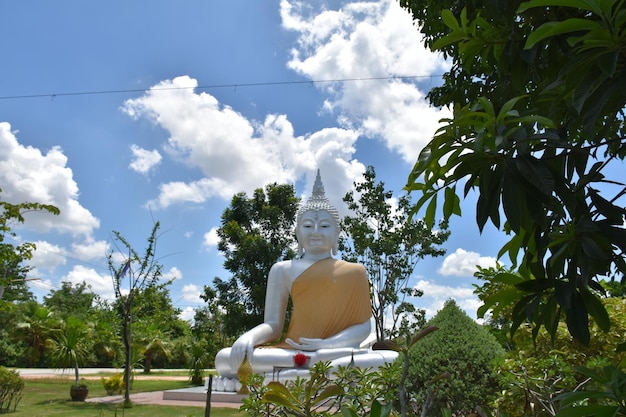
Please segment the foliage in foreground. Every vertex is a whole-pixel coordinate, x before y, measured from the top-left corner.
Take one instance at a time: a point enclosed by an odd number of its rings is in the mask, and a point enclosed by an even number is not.
[[[390,411],[398,395],[398,382],[400,371],[399,362],[388,364],[376,370],[349,366],[340,368],[330,377],[330,364],[319,362],[310,368],[310,378],[301,378],[283,383],[274,380],[266,385],[262,376],[253,374],[249,380],[250,397],[244,399],[242,409],[254,416],[275,417],[293,416],[300,417],[319,417],[333,415],[340,410],[347,416],[356,416],[377,415],[371,410]]]
[[[588,369],[592,372],[598,372],[606,366],[622,368],[626,365],[626,352],[617,352],[617,348],[621,343],[626,332],[626,300],[620,296],[616,297],[603,298],[602,302],[611,320],[611,329],[606,333],[592,320],[589,327],[591,338],[590,343],[586,346],[573,339],[564,323],[560,323],[552,336],[544,328],[539,329],[526,325],[521,325],[511,340],[509,316],[506,307],[492,309],[499,312],[497,316],[489,316],[488,323],[492,332],[509,348],[504,361],[496,367],[501,391],[495,400],[495,407],[501,412],[507,413],[510,417],[521,416],[553,416],[560,407],[559,400],[561,394],[588,389],[588,377],[579,369]],[[490,283],[490,285],[476,287],[480,299],[488,299],[491,295],[494,285],[493,278],[497,276],[502,269],[481,269],[475,276]]]
[[[588,378],[589,386],[582,390],[577,392],[571,392],[560,395],[557,399],[560,403],[560,410],[555,417],[577,417],[581,416],[612,417],[622,415],[626,415],[626,373],[622,370],[615,366],[606,366],[598,370],[593,370],[585,368],[578,368],[579,372]]]
[[[0,367],[0,414],[9,413],[15,411],[23,395],[24,381],[19,375],[19,373],[13,370],[9,370],[4,367]]]
[[[400,4],[410,10],[428,46],[449,58],[452,67],[444,76],[444,84],[431,90],[428,97],[434,106],[450,106],[454,113],[422,151],[408,179],[407,189],[421,193],[416,208],[426,207],[426,221],[433,225],[438,207],[443,209],[444,219],[461,214],[459,195],[477,191],[476,222],[481,232],[488,222],[512,236],[499,252],[499,257],[507,255],[524,279],[516,285],[521,292],[513,298],[508,294],[499,295],[513,306],[514,321],[529,319],[535,327],[543,326],[553,335],[559,321],[564,319],[572,336],[585,345],[590,342],[589,315],[605,332],[610,326],[609,318],[598,297],[603,291],[598,281],[603,276],[624,282],[626,269],[626,230],[624,226],[626,185],[621,174],[610,177],[610,169],[626,157],[626,131],[624,110],[626,106],[626,3],[621,0],[504,0],[487,2],[472,0],[401,0]]]

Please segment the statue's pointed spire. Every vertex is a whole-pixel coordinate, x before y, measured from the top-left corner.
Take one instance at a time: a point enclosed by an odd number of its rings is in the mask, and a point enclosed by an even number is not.
[[[325,198],[325,193],[323,184],[321,178],[320,171],[318,168],[316,178],[313,186],[312,197],[313,198]]]
[[[338,226],[340,222],[339,215],[337,210],[330,202],[326,196],[323,184],[321,178],[320,170],[318,169],[315,181],[314,183],[311,197],[307,199],[306,203],[299,208],[297,215],[297,221],[299,222],[304,212],[311,210],[315,211],[324,210],[330,213]]]

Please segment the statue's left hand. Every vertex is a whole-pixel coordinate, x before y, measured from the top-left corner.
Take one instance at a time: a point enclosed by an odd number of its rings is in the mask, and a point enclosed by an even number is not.
[[[288,337],[285,341],[294,348],[306,351],[315,351],[321,349],[328,348],[332,348],[336,347],[331,342],[326,339],[316,338],[312,338],[300,337],[298,343]]]

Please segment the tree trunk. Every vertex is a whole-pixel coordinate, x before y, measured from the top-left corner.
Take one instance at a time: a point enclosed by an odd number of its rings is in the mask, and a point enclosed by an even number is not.
[[[130,387],[131,365],[131,353],[130,330],[130,325],[127,317],[125,317],[123,325],[123,341],[125,352],[124,385],[125,383],[124,402],[125,404],[130,405]]]

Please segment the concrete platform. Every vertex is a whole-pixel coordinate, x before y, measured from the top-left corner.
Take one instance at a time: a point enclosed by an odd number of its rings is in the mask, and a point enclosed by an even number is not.
[[[163,391],[163,400],[186,401],[206,401],[207,391],[203,385],[199,387],[195,387],[172,390]],[[221,392],[213,391],[211,394],[211,403],[228,403],[241,404],[243,398],[247,397],[247,395],[238,394],[234,392]]]

